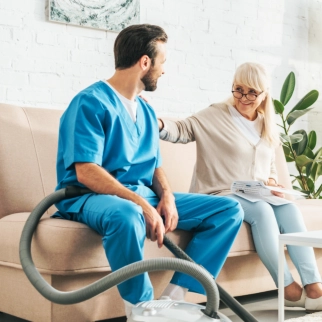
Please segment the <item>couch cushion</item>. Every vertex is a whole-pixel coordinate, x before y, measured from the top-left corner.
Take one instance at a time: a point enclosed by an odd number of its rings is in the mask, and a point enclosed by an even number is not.
[[[41,220],[33,239],[32,246],[32,254],[34,262],[38,269],[42,272],[57,275],[72,275],[78,273],[84,273],[105,271],[110,273],[110,267],[105,255],[100,236],[90,228],[83,224],[67,220],[50,218],[46,214]],[[22,230],[29,213],[19,213],[6,216],[0,220],[0,261],[1,265],[20,268],[19,251],[19,243]],[[249,225],[244,224],[232,248],[230,256],[244,255],[255,251],[249,230]],[[165,246],[158,250],[157,243],[146,240],[145,247],[145,259],[167,256],[172,256]],[[191,237],[190,233],[179,230],[169,234],[170,238],[181,247],[185,248]]]
[[[32,242],[32,249],[33,259],[36,265],[41,271],[46,272],[51,271],[51,273],[62,274],[77,272],[110,270],[101,243],[101,237],[88,227],[83,224],[61,219],[55,219],[44,217],[40,222]],[[19,252],[19,243],[22,230],[29,213],[10,214],[0,220],[0,262],[4,265],[20,267]]]
[[[72,275],[78,273],[84,273],[105,271],[110,272],[111,270],[105,255],[100,236],[86,225],[68,220],[51,218],[45,215],[41,220],[35,233],[32,243],[32,254],[35,265],[42,272],[57,275]],[[25,223],[30,213],[19,213],[6,216],[0,220],[0,265],[20,268],[19,247],[20,237]],[[166,248],[158,249],[157,244],[148,240],[147,239],[145,247],[145,259],[166,256],[172,256]],[[184,248],[192,236],[190,234],[182,231],[177,231],[171,234],[172,240]]]

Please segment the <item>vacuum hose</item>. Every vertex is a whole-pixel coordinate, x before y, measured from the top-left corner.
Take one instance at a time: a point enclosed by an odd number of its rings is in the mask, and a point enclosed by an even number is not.
[[[116,271],[85,287],[78,290],[67,292],[58,291],[46,282],[34,265],[31,253],[31,247],[32,237],[36,229],[40,219],[50,206],[66,198],[71,198],[93,192],[88,189],[74,186],[71,186],[57,191],[44,198],[35,208],[31,213],[26,222],[21,235],[19,251],[21,264],[24,271],[33,286],[47,299],[55,303],[62,304],[75,304],[89,299],[112,287],[121,283],[133,277],[148,271],[172,270],[184,273],[194,277],[200,282],[206,291],[207,301],[205,310],[203,310],[204,314],[212,318],[218,319],[219,296],[217,286],[211,274],[203,268],[195,263],[181,259],[165,258],[146,260],[128,265]]]
[[[218,284],[217,285],[220,295],[220,300],[245,322],[258,322],[258,320],[249,312],[234,298],[227,292]],[[164,236],[164,240],[163,242],[166,247],[177,257],[183,259],[192,263],[195,263],[193,259],[186,254],[180,247],[175,244],[166,236]],[[213,278],[215,281],[214,277]]]

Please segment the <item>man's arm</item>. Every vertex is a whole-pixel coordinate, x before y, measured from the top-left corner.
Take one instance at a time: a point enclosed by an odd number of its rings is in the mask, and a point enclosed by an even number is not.
[[[175,199],[165,174],[162,167],[155,169],[152,186],[153,191],[157,194],[160,199],[160,201],[156,209],[160,215],[165,216],[165,232],[172,231],[176,229],[178,221],[178,215],[175,203]]]
[[[147,237],[153,241],[157,241],[159,247],[161,247],[163,243],[163,237],[165,230],[162,220],[156,209],[149,204],[146,200],[134,192],[125,187],[104,169],[98,165],[93,163],[75,163],[75,167],[78,181],[96,193],[103,194],[115,195],[121,198],[129,200],[142,207],[143,213],[146,223],[146,231]]]

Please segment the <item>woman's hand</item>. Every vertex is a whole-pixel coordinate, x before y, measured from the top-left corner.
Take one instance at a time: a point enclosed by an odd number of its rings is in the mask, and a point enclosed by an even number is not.
[[[267,185],[269,186],[273,186],[277,187],[284,188],[284,186],[277,184],[275,180],[271,178],[269,178],[268,181]],[[279,197],[284,198],[285,198],[285,194],[280,192],[275,191],[271,191],[272,194]]]
[[[159,132],[164,128],[164,124],[162,120],[158,118],[158,122]]]

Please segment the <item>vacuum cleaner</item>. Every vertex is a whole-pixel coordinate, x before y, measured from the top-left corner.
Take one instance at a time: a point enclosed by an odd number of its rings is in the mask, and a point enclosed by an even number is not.
[[[204,288],[207,296],[207,301],[205,306],[190,303],[182,301],[174,301],[167,297],[163,297],[157,300],[142,302],[133,307],[131,316],[128,320],[128,322],[215,322],[228,322],[232,321],[218,311],[220,298],[222,302],[226,305],[245,322],[258,322],[245,308],[218,285],[217,285],[213,276],[205,269],[196,263],[180,248],[176,245],[166,236],[164,236],[164,244],[177,258],[161,258],[141,261],[126,266],[81,289],[68,292],[64,292],[57,290],[47,283],[36,268],[33,261],[31,253],[31,244],[33,235],[41,218],[48,209],[50,207],[61,200],[71,198],[93,192],[91,190],[77,186],[69,186],[53,193],[44,198],[35,208],[31,213],[26,222],[23,229],[20,241],[19,252],[21,264],[24,271],[31,284],[47,299],[52,302],[65,305],[78,303],[89,299],[133,277],[145,272],[165,270],[170,270],[182,272],[193,277],[199,281]]]

